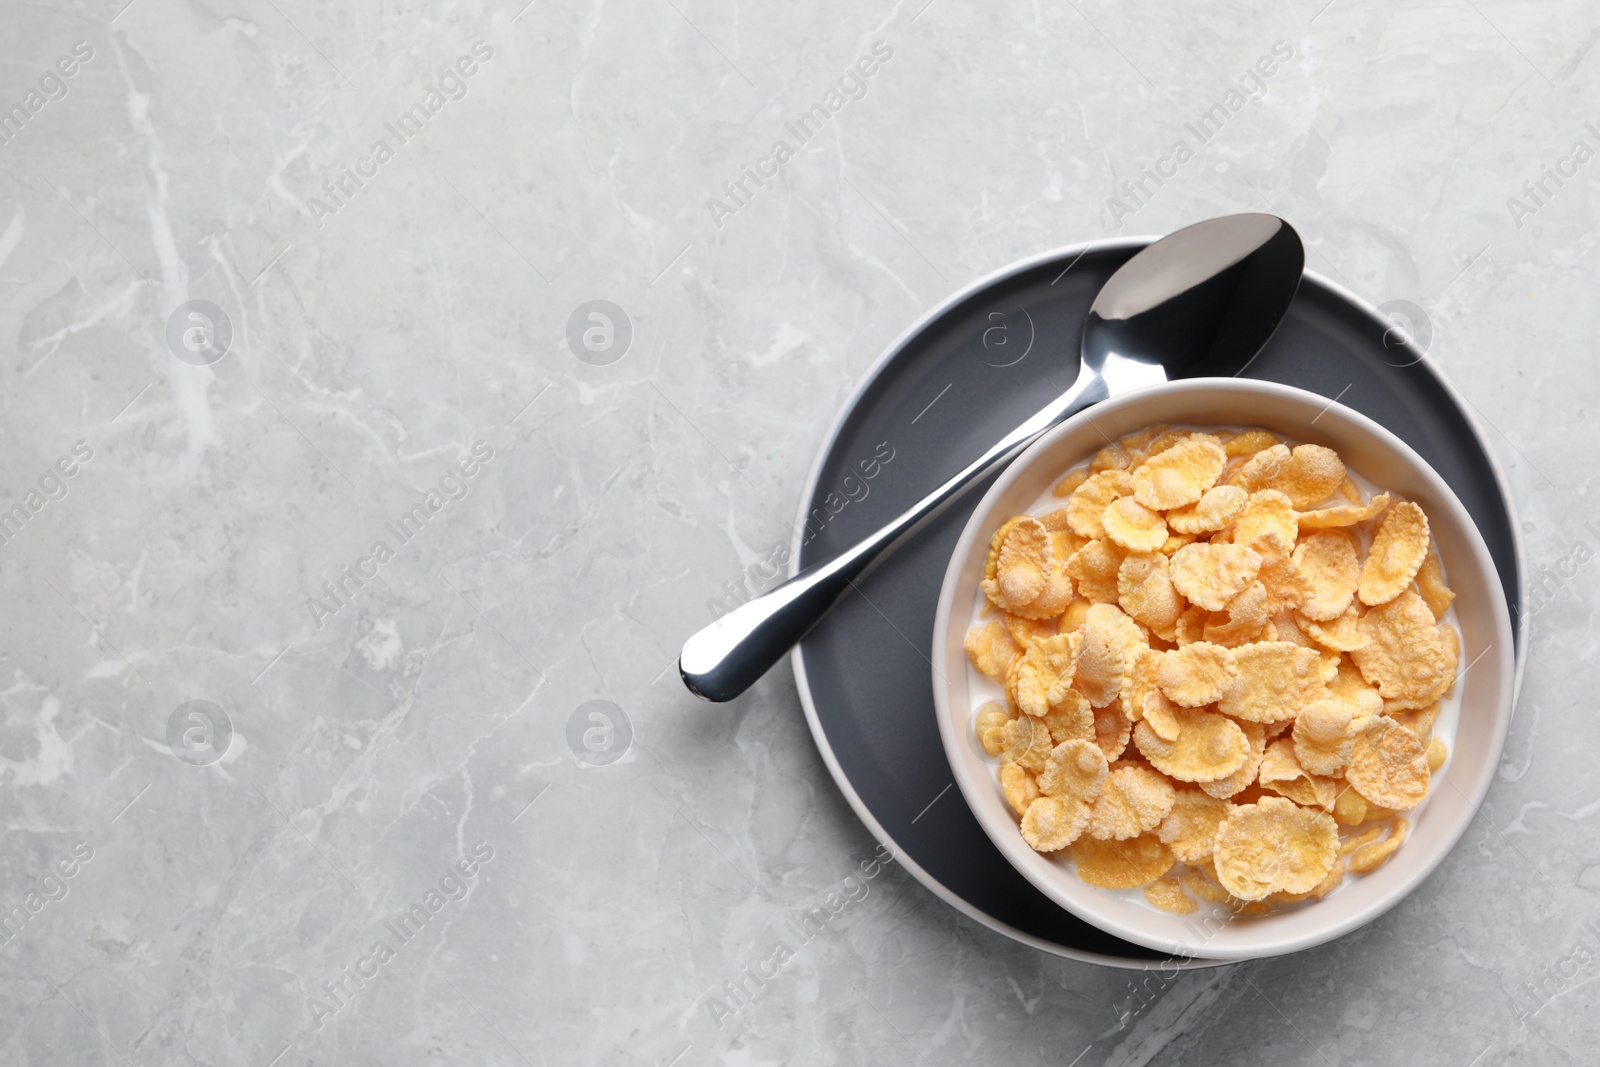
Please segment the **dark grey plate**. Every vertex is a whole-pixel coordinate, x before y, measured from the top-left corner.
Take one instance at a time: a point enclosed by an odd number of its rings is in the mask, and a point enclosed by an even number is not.
[[[927,887],[974,919],[1019,941],[1068,957],[1121,966],[1152,966],[1161,955],[1106,934],[1057,906],[1017,873],[992,845],[956,790],[935,721],[928,654],[941,579],[961,530],[987,486],[987,480],[861,581],[793,652],[794,672],[815,740],[842,791],[865,823]],[[975,284],[933,311],[890,348],[847,405],[819,455],[806,490],[794,567],[831,557],[915,501],[1074,381],[1083,316],[1103,283],[1147,238],[1075,246],[1013,266]],[[1520,620],[1520,545],[1504,480],[1460,401],[1391,322],[1347,292],[1309,272],[1283,325],[1244,375],[1314,391],[1366,414],[1405,440],[1446,480],[1475,520],[1498,569],[1513,620]],[[1519,624],[1517,657],[1519,677],[1526,639]]]

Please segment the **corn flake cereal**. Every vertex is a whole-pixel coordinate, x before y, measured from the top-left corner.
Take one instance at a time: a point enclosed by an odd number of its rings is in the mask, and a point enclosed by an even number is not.
[[[1167,512],[1166,521],[1171,530],[1181,535],[1195,535],[1217,531],[1227,527],[1245,510],[1250,495],[1237,486],[1220,485],[1208,489],[1196,503]]]
[[[1247,457],[1281,443],[1277,437],[1267,431],[1259,429],[1249,429],[1228,438],[1224,445],[1225,454],[1230,458]]]
[[[1078,838],[1088,821],[1090,812],[1087,804],[1077,797],[1068,795],[1060,796],[1044,795],[1029,804],[1021,820],[1021,833],[1029,845],[1039,852],[1055,851],[1068,847]]]
[[[1232,650],[1209,642],[1197,641],[1162,654],[1156,670],[1156,681],[1166,696],[1176,704],[1187,707],[1199,707],[1219,701],[1237,673],[1236,656]]]
[[[1113,502],[1102,513],[1101,524],[1108,539],[1129,552],[1157,552],[1163,547],[1169,536],[1167,524],[1161,513],[1147,508],[1132,497],[1122,497]]]
[[[1289,642],[1275,641],[1255,643],[1235,650],[1236,675],[1218,701],[1218,709],[1225,714],[1252,722],[1269,723],[1292,718],[1305,705],[1325,694],[1328,688],[1320,670],[1320,657],[1316,651]]]
[[[1012,696],[1025,714],[1042,717],[1048,713],[1050,706],[1063,701],[1075,675],[1078,650],[1084,640],[1077,632],[1045,638],[1028,648],[1010,676]]]
[[[1353,602],[1339,618],[1329,621],[1320,621],[1309,619],[1299,611],[1295,612],[1292,620],[1302,633],[1321,648],[1336,652],[1351,652],[1364,647],[1371,641],[1361,630],[1359,625],[1360,613]]]
[[[1244,508],[1233,523],[1232,537],[1234,544],[1255,548],[1259,551],[1264,548],[1286,553],[1293,549],[1298,532],[1298,522],[1295,510],[1288,496],[1276,489],[1264,489],[1251,493]]]
[[[1000,732],[1011,717],[1003,704],[998,701],[989,701],[980,708],[974,717],[974,728],[978,738],[986,754],[990,756],[999,756],[1004,747],[1003,736]]]
[[[1181,788],[1175,791],[1173,806],[1160,825],[1158,835],[1180,862],[1193,863],[1211,860],[1217,829],[1233,807],[1225,801],[1190,788]]]
[[[1196,503],[1216,481],[1227,459],[1222,446],[1214,436],[1194,432],[1161,452],[1153,454],[1132,476],[1132,494],[1138,502],[1148,508],[1163,511]]]
[[[1118,576],[1125,551],[1106,539],[1096,539],[1088,542],[1066,562],[1066,571],[1077,583],[1078,592],[1091,603],[1116,603],[1119,596]]]
[[[1420,594],[1432,612],[1436,621],[1440,621],[1449,609],[1456,595],[1445,583],[1442,572],[1442,566],[1437,553],[1431,547],[1416,575],[1415,581]]]
[[[1368,555],[1361,568],[1358,591],[1361,602],[1369,606],[1378,606],[1389,602],[1406,590],[1421,567],[1429,549],[1430,531],[1427,517],[1419,506],[1409,501],[1402,501],[1390,508],[1379,523]]]
[[[964,643],[965,652],[969,660],[980,672],[997,681],[1003,681],[1012,665],[1022,654],[1022,649],[1010,635],[1003,623],[996,618],[970,628]]]
[[[1162,776],[1147,768],[1125,764],[1111,771],[1093,805],[1086,833],[1094,838],[1122,840],[1135,837],[1158,826],[1170,810],[1174,796],[1173,786]]]
[[[1132,488],[1130,476],[1123,471],[1113,469],[1094,474],[1085,480],[1070,496],[1066,507],[1069,525],[1073,532],[1093,540],[1102,539],[1107,535],[1100,520],[1107,507],[1117,499],[1129,495]]]
[[[1318,621],[1330,621],[1338,618],[1351,607],[1356,593],[1361,567],[1356,544],[1353,538],[1343,530],[1333,529],[1313,533],[1293,549],[1293,562],[1308,582],[1310,592],[1302,599],[1299,610],[1305,618]]]
[[[1029,805],[1041,796],[1033,774],[1018,763],[1004,763],[999,770],[999,778],[1003,794],[1010,805],[1019,817],[1024,815]]]
[[[1254,581],[1261,567],[1262,556],[1246,546],[1196,542],[1180,549],[1171,557],[1171,573],[1174,586],[1189,602],[1210,611],[1222,611],[1233,597]]]
[[[1309,810],[1281,797],[1265,797],[1253,804],[1235,806],[1218,829],[1213,857],[1221,885],[1240,900],[1260,900],[1275,892],[1300,893],[1311,891],[1326,877],[1338,858],[1338,831],[1333,818],[1327,813]]]
[[[1077,658],[1077,669],[1073,687],[1083,694],[1093,707],[1103,707],[1117,697],[1122,687],[1130,653],[1128,635],[1119,622],[1131,620],[1112,604],[1095,604],[1089,608],[1079,632],[1082,636],[1082,648]]]
[[[1300,512],[1297,520],[1302,531],[1308,529],[1320,529],[1352,526],[1380,514],[1389,506],[1391,495],[1387,492],[1379,494],[1366,504],[1340,505]]]
[[[1099,795],[1108,775],[1108,761],[1099,746],[1092,741],[1074,740],[1058,744],[1046,761],[1044,769],[1037,776],[1038,788],[1047,796],[1072,796],[1086,802],[1094,800]]]
[[[1109,761],[1120,757],[1126,749],[1131,737],[1132,724],[1124,715],[1119,702],[1114,702],[1104,708],[1094,710],[1093,715],[1095,740]]]
[[[1326,498],[1341,486],[1346,477],[1344,464],[1336,452],[1329,448],[1312,443],[1293,447],[1288,462],[1272,481],[1273,486],[1286,494],[1296,508],[1308,507]]]
[[[1424,749],[1414,734],[1385,716],[1377,716],[1355,742],[1344,777],[1370,803],[1396,810],[1409,810],[1428,794],[1431,774]]]
[[[1454,681],[1456,654],[1450,641],[1435,622],[1431,611],[1418,594],[1407,590],[1392,600],[1365,613],[1359,621],[1359,631],[1368,638],[1367,644],[1350,652],[1351,658],[1365,680],[1376,688],[1385,701],[1418,699],[1435,693],[1427,702],[1442,696]]]
[[[1159,552],[1129,553],[1119,567],[1117,580],[1118,592],[1117,602],[1129,616],[1170,640],[1175,636],[1175,626],[1184,603],[1172,582],[1167,557]]]
[[[1388,837],[1384,840],[1365,843],[1350,854],[1349,865],[1350,870],[1359,874],[1369,873],[1386,861],[1405,839],[1410,825],[1407,819],[1401,818],[1396,820]]]
[[[1143,893],[1146,900],[1153,906],[1163,911],[1175,914],[1190,914],[1198,910],[1198,904],[1185,892],[1179,879],[1169,873],[1144,888]]]
[[[1053,745],[1047,726],[1042,722],[1027,715],[1007,722],[1001,729],[1003,746],[1000,756],[1003,761],[1016,763],[1028,770],[1036,772],[1042,770]]]
[[[1243,730],[1236,722],[1221,715],[1198,709],[1178,708],[1173,713],[1177,728],[1174,737],[1168,738],[1158,733],[1149,717],[1135,726],[1133,733],[1135,745],[1156,770],[1174,780],[1188,783],[1211,782],[1228,777],[1249,760],[1251,745]]]
[[[1326,897],[1347,875],[1373,872],[1402,846],[1411,825],[1399,814],[1421,803],[1449,753],[1431,729],[1456,679],[1461,639],[1444,620],[1454,600],[1422,508],[1380,492],[1369,501],[1332,448],[1291,444],[1264,430],[1206,432],[1153,426],[1109,444],[1051,489],[1063,506],[1006,520],[991,538],[983,573],[984,617],[965,634],[965,652],[974,669],[1004,686],[1008,701],[989,701],[975,711],[970,724],[984,753],[997,759],[1000,787],[1030,847],[1070,858],[1085,883],[1115,889],[1142,888],[1151,907],[1188,915],[1204,900],[1243,918]],[[1355,828],[1341,845],[1339,827]]]
[[[1129,840],[1097,839],[1086,835],[1079,838],[1072,847],[1071,857],[1075,862],[1078,877],[1087,884],[1108,889],[1128,889],[1142,887],[1155,881],[1170,870],[1175,858],[1154,833],[1145,833]]]
[[[1074,690],[1068,689],[1061,700],[1051,705],[1047,713],[1038,720],[1045,724],[1053,744],[1080,739],[1086,740],[1095,738],[1095,713],[1084,696]]]

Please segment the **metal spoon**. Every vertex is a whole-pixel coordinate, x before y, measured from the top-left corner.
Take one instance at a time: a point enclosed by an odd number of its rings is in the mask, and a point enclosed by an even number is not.
[[[1083,329],[1080,370],[1074,385],[958,473],[872,535],[829,560],[811,566],[765,594],[746,603],[689,638],[678,661],[684,684],[699,697],[719,703],[739,696],[789,650],[875,560],[924,525],[995,467],[1013,458],[1052,427],[1093,403],[1140,387],[1186,377],[1237,375],[1275,332],[1297,291],[1304,265],[1303,243],[1289,223],[1273,215],[1250,213],[1219,217],[1178,230],[1135,254],[1108,279],[1092,305]]]

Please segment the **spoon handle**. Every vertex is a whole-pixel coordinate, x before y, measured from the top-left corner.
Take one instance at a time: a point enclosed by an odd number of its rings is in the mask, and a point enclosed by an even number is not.
[[[831,559],[813,564],[768,592],[745,603],[690,637],[680,654],[679,667],[685,685],[701,698],[718,703],[736,698],[784,656],[878,558],[886,555],[898,541],[916,532],[991,470],[1012,458],[1055,425],[1108,394],[1103,377],[1084,366],[1073,386],[988,449],[985,453],[881,528]]]

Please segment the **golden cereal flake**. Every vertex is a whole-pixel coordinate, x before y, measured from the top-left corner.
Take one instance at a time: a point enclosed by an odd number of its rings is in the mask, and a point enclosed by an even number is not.
[[[1288,464],[1291,457],[1291,451],[1288,446],[1278,443],[1254,453],[1229,476],[1227,483],[1238,487],[1249,493],[1271,487],[1274,479]]]
[[[1156,668],[1156,681],[1167,697],[1177,704],[1186,707],[1199,707],[1219,701],[1238,671],[1234,650],[1208,642],[1198,641],[1182,646],[1176,650],[1162,653]]]
[[[1293,614],[1293,621],[1298,629],[1313,642],[1325,649],[1336,652],[1351,652],[1366,646],[1370,639],[1362,633],[1359,625],[1360,611],[1356,603],[1351,603],[1339,617],[1331,621],[1318,621],[1310,619],[1298,611]]]
[[[1276,641],[1251,644],[1235,650],[1236,675],[1218,702],[1218,710],[1233,717],[1253,722],[1270,723],[1292,718],[1304,706],[1327,695],[1327,685],[1323,678],[1320,655],[1316,651],[1288,642]]]
[[[1214,436],[1202,432],[1188,435],[1165,450],[1153,454],[1132,475],[1132,494],[1138,502],[1153,510],[1164,511],[1196,503],[1215,482],[1227,460],[1223,447]]]
[[[1224,444],[1225,454],[1230,458],[1248,457],[1281,443],[1277,437],[1267,431],[1259,429],[1248,429],[1229,438]]]
[[[1039,641],[1028,648],[1010,678],[1012,694],[1019,708],[1027,715],[1045,716],[1052,705],[1061,702],[1070,688],[1075,674],[1078,651],[1084,639],[1078,632],[1056,635]]]
[[[1126,840],[1101,840],[1082,835],[1073,845],[1070,854],[1075,863],[1078,877],[1087,884],[1108,889],[1128,889],[1141,887],[1156,881],[1170,870],[1174,861],[1173,855],[1152,832]]]
[[[1340,528],[1313,533],[1293,550],[1293,562],[1306,579],[1311,590],[1301,601],[1299,612],[1307,619],[1323,622],[1337,619],[1353,606],[1361,569],[1356,543],[1348,533]]]
[[[1093,741],[1073,740],[1059,744],[1053,749],[1037,779],[1041,792],[1048,796],[1072,796],[1084,801],[1092,801],[1099,796],[1109,772],[1109,763],[1100,747]]]
[[[1019,764],[1028,770],[1035,772],[1042,770],[1053,745],[1047,725],[1039,720],[1025,715],[1007,722],[1001,729],[1004,745],[1000,757],[1004,762]]]
[[[1061,700],[1051,705],[1048,711],[1039,721],[1045,724],[1053,744],[1059,744],[1066,741],[1082,739],[1086,740],[1094,737],[1094,712],[1086,698],[1075,690],[1067,689]]]
[[[1301,530],[1322,529],[1352,526],[1381,514],[1390,504],[1391,494],[1385,492],[1377,495],[1365,505],[1341,505],[1307,511],[1298,512],[1298,524]]]
[[[1265,584],[1258,580],[1253,582],[1230,601],[1224,613],[1211,615],[1205,627],[1203,636],[1205,641],[1229,648],[1235,648],[1263,639],[1268,620],[1269,593]]]
[[[1221,530],[1237,519],[1247,506],[1249,494],[1239,487],[1223,485],[1209,488],[1196,503],[1172,510],[1165,516],[1169,527],[1178,534],[1195,535]]]
[[[975,668],[990,678],[1003,683],[1011,666],[1022,654],[1022,650],[999,619],[992,619],[973,626],[967,633],[964,644],[966,655]]]
[[[1133,655],[1143,644],[1135,625],[1120,609],[1110,604],[1095,604],[1089,608],[1079,632],[1083,639],[1077,662],[1077,671],[1073,687],[1083,694],[1093,707],[1103,707],[1117,697],[1123,685],[1125,671]],[[1124,623],[1135,627],[1132,641]]]
[[[1180,881],[1169,873],[1144,888],[1143,893],[1146,900],[1157,909],[1174,914],[1193,914],[1199,906],[1184,890]]]
[[[1010,805],[1019,817],[1023,816],[1030,805],[1042,795],[1037,787],[1034,774],[1017,763],[1005,763],[1000,766],[998,774],[1003,794]]]
[[[1085,480],[1071,495],[1066,506],[1069,524],[1073,532],[1093,540],[1102,539],[1107,535],[1100,519],[1107,507],[1117,499],[1129,495],[1132,488],[1130,476],[1124,471],[1112,469],[1096,473]]]
[[[1122,497],[1108,505],[1102,514],[1101,523],[1108,539],[1129,552],[1157,552],[1163,547],[1169,535],[1166,521],[1159,512],[1149,509],[1131,497]]]
[[[1123,754],[1130,742],[1132,725],[1123,712],[1120,700],[1093,712],[1095,740],[1108,760],[1115,760]]]
[[[1066,571],[1077,583],[1078,592],[1092,603],[1116,603],[1118,599],[1118,578],[1121,564],[1126,553],[1118,546],[1106,539],[1096,539],[1088,542],[1066,562]]]
[[[1432,612],[1418,594],[1407,590],[1395,598],[1366,612],[1359,621],[1360,632],[1368,638],[1368,644],[1348,653],[1364,679],[1376,688],[1385,701],[1415,700],[1435,694],[1428,702],[1447,691],[1454,680],[1456,654],[1450,642],[1434,621]]]
[[[1045,590],[1053,563],[1053,547],[1049,533],[1037,519],[1023,516],[1012,520],[1007,525],[1005,536],[999,547],[994,575],[985,579],[982,584],[983,592],[995,606],[1008,611],[1014,611],[1029,604]]]
[[[1386,604],[1406,590],[1421,567],[1430,547],[1430,530],[1427,517],[1419,506],[1410,501],[1401,501],[1390,508],[1379,523],[1368,555],[1362,566],[1359,579],[1358,594],[1362,603],[1371,606]]]
[[[1030,619],[1007,612],[1000,611],[998,617],[1014,641],[1025,650],[1034,643],[1046,637],[1054,636],[1057,632],[1056,618],[1038,619]]]
[[[1436,621],[1440,621],[1449,609],[1456,595],[1445,582],[1440,559],[1436,551],[1430,548],[1416,576],[1415,580],[1420,594],[1432,612]]]
[[[1090,472],[1085,468],[1080,468],[1067,473],[1052,489],[1052,496],[1059,498],[1069,497],[1087,478]]]
[[[1124,840],[1154,829],[1171,809],[1174,795],[1173,786],[1163,777],[1150,769],[1134,765],[1123,765],[1111,770],[1093,804],[1086,833],[1094,838]]]
[[[1328,497],[1341,486],[1346,477],[1345,466],[1336,451],[1313,443],[1294,447],[1288,462],[1273,478],[1272,485],[1286,494],[1297,508],[1308,507]]]
[[[1170,569],[1173,582],[1179,593],[1191,603],[1212,611],[1223,611],[1230,600],[1255,580],[1262,563],[1262,555],[1245,546],[1196,542],[1182,548],[1171,557]]]
[[[1183,604],[1171,579],[1167,557],[1159,552],[1131,553],[1123,559],[1118,572],[1118,603],[1127,614],[1153,631],[1171,638]]]
[[[1003,703],[991,700],[982,705],[974,715],[974,730],[986,754],[992,757],[1000,755],[1004,747],[1002,729],[1012,719]]]
[[[1341,774],[1348,762],[1355,743],[1358,710],[1356,706],[1334,697],[1329,697],[1312,703],[1303,708],[1294,721],[1292,740],[1298,764],[1311,774],[1328,777]]]
[[[1212,797],[1196,789],[1180,788],[1175,791],[1173,806],[1159,827],[1158,834],[1162,842],[1168,846],[1178,860],[1187,863],[1207,862],[1212,857],[1217,829],[1233,807],[1227,801]]]
[[[1350,871],[1360,874],[1369,873],[1381,866],[1406,838],[1410,825],[1407,819],[1401,818],[1396,820],[1388,837],[1382,841],[1367,843],[1356,849],[1350,857],[1349,864]]]
[[[1089,820],[1089,806],[1076,797],[1044,795],[1033,801],[1022,816],[1020,828],[1024,840],[1038,852],[1049,852],[1064,849],[1076,841]]]
[[[1204,629],[1211,614],[1204,608],[1191,605],[1181,612],[1174,628],[1175,642],[1180,648],[1194,642],[1203,640]]]
[[[1233,543],[1259,550],[1270,549],[1283,554],[1293,550],[1298,532],[1298,524],[1295,510],[1288,496],[1277,489],[1263,489],[1251,493],[1244,508],[1233,524]]]
[[[1237,771],[1250,759],[1251,743],[1238,724],[1222,715],[1197,709],[1177,708],[1172,714],[1177,726],[1176,737],[1166,739],[1157,732],[1149,716],[1134,727],[1133,736],[1135,745],[1156,770],[1177,781],[1193,783],[1212,782],[1225,778]]]
[[[1100,450],[1090,461],[1089,468],[1091,474],[1113,469],[1127,471],[1133,462],[1130,452],[1119,443],[1113,442]]]
[[[1306,893],[1318,886],[1333,868],[1338,858],[1338,827],[1328,813],[1303,808],[1284,798],[1268,796],[1250,805],[1235,806],[1217,830],[1214,859],[1220,884],[1240,900],[1260,900],[1275,892]]]
[[[1385,716],[1377,716],[1356,739],[1345,774],[1346,781],[1370,803],[1396,810],[1408,810],[1425,798],[1430,788],[1431,774],[1424,749],[1414,734]]]
[[[1304,807],[1332,811],[1341,784],[1330,777],[1313,775],[1300,764],[1293,741],[1288,737],[1281,737],[1269,744],[1258,773],[1258,782],[1262,789],[1287,798]]]

